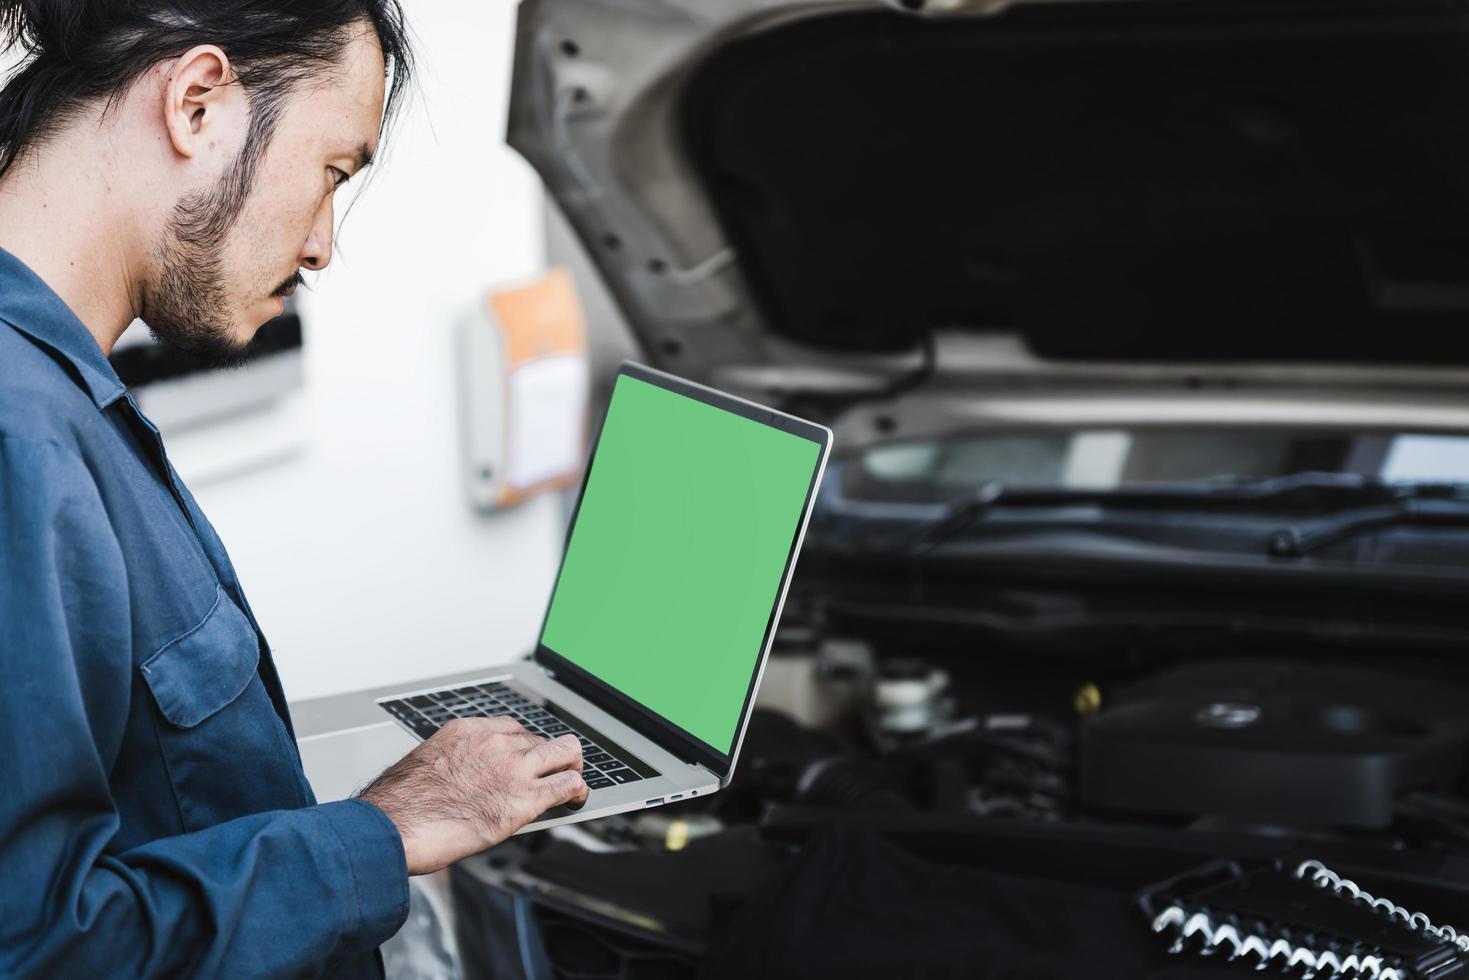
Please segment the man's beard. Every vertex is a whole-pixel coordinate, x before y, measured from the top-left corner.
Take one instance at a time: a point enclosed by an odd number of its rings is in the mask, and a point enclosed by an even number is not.
[[[274,113],[255,113],[244,147],[214,188],[187,194],[177,202],[156,247],[159,275],[145,299],[141,317],[155,338],[183,351],[214,367],[235,367],[248,360],[253,350],[251,342],[237,340],[232,331],[233,315],[225,288],[224,247],[246,204],[258,164],[275,124]],[[286,290],[302,281],[298,272],[277,287],[273,295],[284,295]]]
[[[190,354],[213,367],[233,367],[243,363],[248,357],[251,345],[238,341],[231,332],[232,317],[223,285],[222,243],[193,240],[181,233],[179,211],[192,206],[189,200],[199,195],[191,195],[177,205],[166,229],[159,250],[159,277],[142,317],[156,339]]]

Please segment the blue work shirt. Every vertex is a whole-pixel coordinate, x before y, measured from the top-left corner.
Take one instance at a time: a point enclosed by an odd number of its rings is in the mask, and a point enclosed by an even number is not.
[[[379,977],[377,949],[408,915],[408,880],[400,835],[381,810],[359,799],[318,805],[302,771],[284,696],[267,646],[220,540],[168,462],[157,430],[139,411],[90,333],[55,293],[22,262],[0,249],[0,977]]]

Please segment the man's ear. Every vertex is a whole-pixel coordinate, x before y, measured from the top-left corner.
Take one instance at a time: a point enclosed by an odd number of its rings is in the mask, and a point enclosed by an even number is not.
[[[235,132],[248,118],[248,106],[242,89],[235,81],[229,59],[218,46],[200,45],[182,54],[168,70],[163,93],[163,109],[165,126],[175,152],[185,158],[198,158],[216,147],[231,147],[239,139]]]

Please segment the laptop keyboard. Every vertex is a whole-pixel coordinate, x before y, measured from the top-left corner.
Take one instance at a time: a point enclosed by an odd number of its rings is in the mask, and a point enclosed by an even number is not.
[[[589,788],[595,790],[638,781],[659,775],[657,771],[553,703],[533,701],[503,683],[492,682],[464,686],[380,702],[383,708],[425,740],[453,718],[507,716],[519,722],[529,733],[552,739],[571,732],[579,738],[583,754],[583,776]]]

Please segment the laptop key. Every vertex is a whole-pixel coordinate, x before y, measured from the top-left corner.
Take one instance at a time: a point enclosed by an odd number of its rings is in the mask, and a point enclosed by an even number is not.
[[[560,723],[554,723],[543,726],[543,730],[548,733],[555,735],[563,734],[571,731],[567,725]]]
[[[630,769],[623,768],[621,769],[614,769],[605,771],[605,775],[619,784],[624,784],[641,780],[643,777]]]
[[[601,774],[584,779],[589,789],[599,789],[611,787],[617,785],[613,780]]]
[[[432,699],[425,695],[411,697],[406,699],[407,704],[418,708],[429,707],[434,703]]]
[[[595,752],[597,753],[584,754],[584,760],[598,766],[602,766],[608,764],[616,765],[612,757],[604,752]]]

